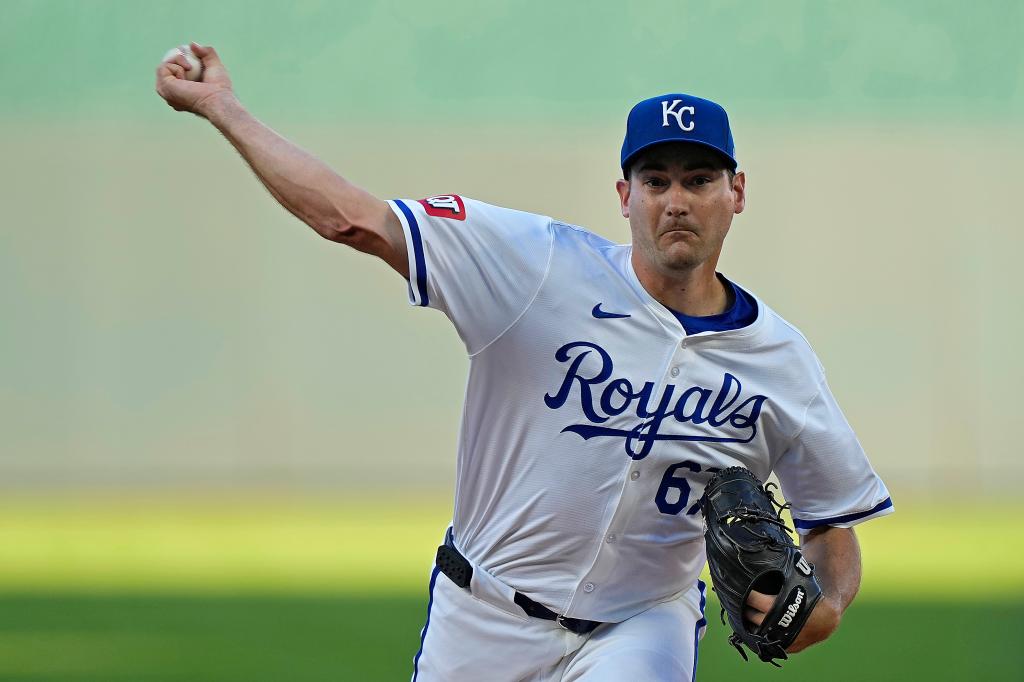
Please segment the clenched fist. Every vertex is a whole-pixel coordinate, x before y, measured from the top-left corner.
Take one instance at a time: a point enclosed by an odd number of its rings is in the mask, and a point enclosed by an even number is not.
[[[156,91],[171,107],[178,111],[187,111],[206,118],[208,108],[219,98],[225,96],[233,96],[232,84],[227,71],[213,47],[204,47],[192,41],[190,46],[193,53],[202,63],[203,69],[201,81],[190,81],[186,79],[185,73],[190,67],[184,56],[179,54],[159,64],[156,71]]]

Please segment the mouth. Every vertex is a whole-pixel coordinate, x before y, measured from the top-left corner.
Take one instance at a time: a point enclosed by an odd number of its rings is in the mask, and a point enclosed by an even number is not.
[[[698,236],[696,232],[684,226],[675,226],[663,231],[660,236],[662,237],[673,234],[678,234],[682,236],[688,235],[694,237]]]

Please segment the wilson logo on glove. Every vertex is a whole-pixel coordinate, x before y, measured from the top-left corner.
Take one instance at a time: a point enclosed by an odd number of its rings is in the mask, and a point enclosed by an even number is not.
[[[800,587],[796,587],[796,596],[793,602],[787,607],[786,612],[780,620],[778,624],[782,627],[787,627],[792,623],[793,619],[797,614],[804,599],[804,592]]]

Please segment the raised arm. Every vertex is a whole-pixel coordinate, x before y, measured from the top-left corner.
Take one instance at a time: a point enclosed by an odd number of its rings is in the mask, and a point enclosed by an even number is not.
[[[326,239],[347,245],[380,258],[404,277],[408,278],[405,238],[401,225],[386,203],[342,177],[321,161],[279,135],[252,116],[235,97],[229,76],[214,48],[191,43],[191,50],[203,63],[202,80],[194,82],[184,79],[188,61],[180,55],[159,65],[156,72],[156,91],[174,110],[190,112],[210,121],[236,149],[266,188],[282,206]]]

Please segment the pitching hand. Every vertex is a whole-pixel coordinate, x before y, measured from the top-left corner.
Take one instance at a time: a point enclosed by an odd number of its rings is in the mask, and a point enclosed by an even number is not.
[[[823,595],[815,606],[796,639],[786,650],[790,653],[796,653],[828,637],[839,626],[840,612],[827,595]],[[752,590],[748,597],[744,611],[744,619],[754,625],[760,626],[773,606],[778,595],[770,595]]]
[[[187,111],[206,118],[205,109],[220,96],[233,96],[232,85],[226,69],[213,47],[204,47],[192,41],[190,46],[193,53],[202,62],[203,68],[201,81],[188,81],[184,75],[190,66],[184,56],[179,54],[161,63],[156,69],[156,91],[171,107],[178,111]]]

